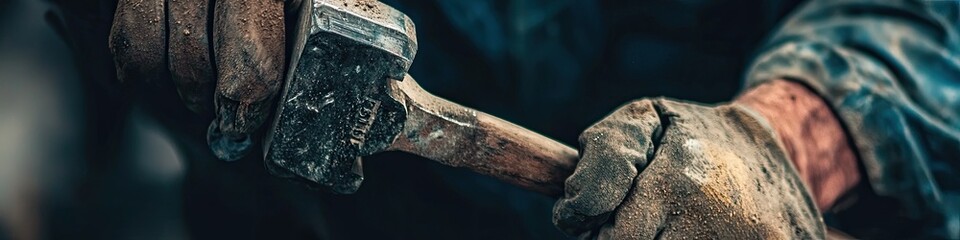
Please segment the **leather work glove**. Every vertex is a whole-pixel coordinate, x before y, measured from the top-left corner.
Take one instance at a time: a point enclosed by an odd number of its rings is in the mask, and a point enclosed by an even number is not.
[[[825,233],[821,217],[814,202],[790,161],[787,153],[771,128],[760,115],[745,107],[735,104],[707,106],[664,99],[644,99],[627,104],[580,134],[581,159],[573,175],[566,180],[566,195],[556,203],[554,210],[554,224],[566,233],[584,238],[633,239],[700,237],[727,239],[798,239],[823,238]]]
[[[285,51],[286,19],[296,19],[301,0],[119,0],[109,38],[109,46],[113,54],[119,80],[125,84],[156,83],[163,81],[172,81],[186,107],[198,113],[215,114],[217,118],[211,126],[218,136],[249,143],[249,135],[257,130],[268,117],[272,104],[271,100],[280,87],[286,66]],[[234,160],[244,154],[214,151],[221,159]]]

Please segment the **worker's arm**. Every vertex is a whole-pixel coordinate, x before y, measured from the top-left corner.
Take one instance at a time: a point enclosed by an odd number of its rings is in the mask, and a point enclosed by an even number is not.
[[[678,234],[706,234],[738,238],[782,236],[788,238],[821,237],[816,212],[826,210],[858,183],[869,184],[874,193],[897,200],[897,208],[873,209],[856,224],[867,225],[877,217],[904,216],[923,220],[924,228],[912,233],[951,238],[960,238],[957,189],[960,148],[960,83],[956,25],[941,18],[923,3],[896,1],[846,1],[811,1],[789,18],[760,52],[747,74],[747,90],[733,102],[713,107],[665,100],[642,100],[625,106],[581,134],[581,159],[574,174],[567,180],[566,195],[555,205],[555,223],[568,233],[597,237],[669,237]],[[891,228],[875,228],[876,232],[897,231]],[[794,184],[801,182],[806,185],[797,189]],[[863,199],[855,204],[871,205]],[[771,211],[782,218],[769,217]],[[857,163],[865,170],[862,177]]]
[[[960,196],[960,178],[955,178],[960,171],[960,88],[960,39],[958,35],[958,5],[952,1],[895,1],[831,0],[810,2],[797,11],[773,34],[748,71],[746,87],[751,89],[785,79],[805,86],[825,101],[844,128],[863,168],[862,181],[872,193],[886,200],[882,202],[861,197],[853,204],[861,206],[881,206],[858,210],[869,215],[851,216],[852,221],[871,232],[891,237],[890,233],[918,234],[941,238],[960,238]],[[811,182],[811,189],[817,194],[819,183]],[[812,141],[805,145],[819,145],[824,141]],[[891,225],[871,225],[885,220]],[[799,160],[801,170],[804,160]],[[854,232],[859,229],[843,229]],[[911,224],[903,220],[914,220]]]
[[[843,128],[831,109],[823,99],[801,84],[793,81],[779,79],[753,87],[740,96],[735,101],[756,111],[768,121],[788,153],[791,161],[816,202],[821,211],[826,211],[843,195],[860,181],[860,175],[856,155]]]

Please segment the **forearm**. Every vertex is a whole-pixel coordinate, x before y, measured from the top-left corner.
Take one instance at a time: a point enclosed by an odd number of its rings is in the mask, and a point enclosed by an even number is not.
[[[801,84],[785,80],[773,80],[750,89],[736,99],[735,102],[746,106],[760,113],[773,127],[787,151],[798,172],[810,191],[821,211],[826,211],[847,191],[855,186],[860,180],[857,157],[844,130],[829,106],[817,95]]]

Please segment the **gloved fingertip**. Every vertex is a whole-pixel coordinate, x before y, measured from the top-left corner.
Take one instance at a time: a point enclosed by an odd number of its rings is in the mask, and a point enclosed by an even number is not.
[[[135,80],[146,82],[153,82],[165,74],[166,64],[166,24],[166,16],[164,12],[165,2],[156,0],[135,2],[128,0],[118,1],[113,21],[108,38],[108,46],[114,58],[118,79],[121,83],[129,83]]]
[[[217,158],[229,162],[241,159],[250,153],[252,149],[252,140],[249,134],[235,135],[229,135],[225,134],[221,131],[216,121],[212,121],[208,128],[207,137],[208,146]]]
[[[167,39],[168,47],[167,51],[170,76],[183,102],[191,111],[204,115],[213,115],[213,96],[215,89],[216,75],[212,60],[208,27],[208,12],[209,5],[206,0],[181,0],[179,1],[170,1],[166,4],[168,8]]]
[[[269,99],[255,102],[246,102],[233,100],[220,94],[216,94],[215,104],[217,109],[216,113],[217,121],[220,131],[228,135],[239,136],[256,132],[266,119],[270,109]]]
[[[583,213],[578,205],[575,201],[570,201],[566,199],[562,199],[557,202],[554,208],[553,222],[556,227],[563,232],[571,236],[580,236],[603,225],[608,219],[611,213],[605,213],[591,216]]]
[[[283,81],[282,77],[286,68],[285,49],[285,31],[283,7],[283,1],[269,0],[241,0],[239,1],[217,1],[214,18],[213,37],[214,58],[217,68],[217,93],[243,103],[253,103],[263,101],[275,95]]]

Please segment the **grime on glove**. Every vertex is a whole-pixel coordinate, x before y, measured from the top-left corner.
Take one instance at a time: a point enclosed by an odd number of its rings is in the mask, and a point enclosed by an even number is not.
[[[788,154],[769,125],[755,112],[736,104],[707,106],[664,99],[644,99],[627,104],[583,132],[580,137],[581,157],[574,174],[566,180],[565,195],[555,204],[553,220],[556,226],[568,234],[583,238],[626,239],[697,236],[726,239],[798,239],[823,238],[825,232],[820,213],[789,159]]]
[[[109,44],[120,81],[141,91],[157,91],[155,86],[172,83],[187,108],[204,115],[215,115],[216,119],[211,125],[210,144],[217,156],[226,160],[235,160],[243,156],[250,146],[249,135],[257,131],[271,113],[272,99],[280,87],[286,66],[286,40],[288,19],[296,19],[301,0],[182,0],[176,1],[154,0],[120,0],[117,4],[109,39]]]

